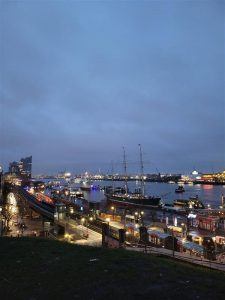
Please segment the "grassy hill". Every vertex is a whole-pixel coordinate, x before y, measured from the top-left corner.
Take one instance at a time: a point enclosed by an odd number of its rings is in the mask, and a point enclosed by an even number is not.
[[[149,299],[225,299],[225,274],[221,272],[210,270],[165,258],[142,253],[138,253],[122,250],[112,250],[79,246],[60,242],[39,239],[19,238],[0,238],[0,300],[23,299],[27,300],[60,299]]]

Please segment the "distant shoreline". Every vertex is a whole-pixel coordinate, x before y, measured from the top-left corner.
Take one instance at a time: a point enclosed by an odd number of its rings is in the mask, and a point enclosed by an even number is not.
[[[196,180],[192,182],[182,182],[182,184],[188,185],[193,183],[193,185],[201,184],[202,185],[225,185],[225,182],[205,182],[200,180]],[[90,177],[90,180],[95,181],[110,181],[108,182],[124,181],[124,178],[117,178],[113,180],[109,178],[97,179],[91,179]],[[147,179],[145,179],[144,182],[148,182],[163,183],[172,184],[167,180],[148,179]],[[44,177],[40,178],[32,178],[32,180],[39,180],[41,181],[42,179],[57,180],[65,179],[65,178],[47,177]],[[142,181],[139,179],[127,178],[127,181]],[[177,184],[181,184],[181,182],[174,181],[173,184]]]

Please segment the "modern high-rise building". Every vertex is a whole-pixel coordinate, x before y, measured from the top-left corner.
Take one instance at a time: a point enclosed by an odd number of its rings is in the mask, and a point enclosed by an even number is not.
[[[20,175],[22,173],[23,169],[23,164],[20,160],[20,162],[12,161],[14,162],[9,163],[9,173],[14,173],[18,175]]]
[[[23,166],[22,168],[22,172],[21,170],[22,174],[23,174],[27,175],[30,179],[31,178],[32,168],[32,156],[28,156],[30,157],[22,158],[21,158],[20,162],[21,162]]]
[[[11,174],[11,175],[15,176],[22,181],[22,183],[26,184],[30,181],[31,177],[32,169],[32,156],[28,156],[30,157],[22,158],[21,158],[19,162],[14,161],[9,164],[9,174],[7,175]],[[12,176],[11,177],[9,176],[11,178]]]

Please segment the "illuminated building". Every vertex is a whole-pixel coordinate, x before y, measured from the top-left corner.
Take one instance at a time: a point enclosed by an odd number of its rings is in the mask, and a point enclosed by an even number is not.
[[[3,185],[3,169],[0,165],[0,204],[2,200]]]
[[[18,162],[15,161],[10,163],[9,166],[9,171],[6,175],[6,180],[10,183],[12,183],[16,185],[24,185],[29,184],[31,178],[32,166],[32,156],[28,156],[30,157],[23,158]]]
[[[215,232],[218,227],[219,222],[220,218],[217,216],[207,216],[199,215],[197,216],[197,220],[198,228],[200,229],[207,230],[213,232]]]
[[[206,174],[197,174],[199,175],[195,177],[195,180],[201,183],[213,183],[218,184],[223,183],[221,184],[225,183],[225,171],[224,171],[220,173]]]

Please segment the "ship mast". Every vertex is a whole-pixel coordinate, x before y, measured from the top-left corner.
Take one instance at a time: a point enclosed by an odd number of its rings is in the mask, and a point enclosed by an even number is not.
[[[145,194],[144,181],[144,176],[143,171],[144,173],[143,169],[144,171],[143,164],[142,153],[141,144],[138,144],[140,151],[140,158],[141,174],[141,188],[142,196],[146,195]]]
[[[123,161],[124,165],[125,179],[125,192],[127,195],[128,191],[127,178],[127,169],[126,158],[125,149],[123,146]]]
[[[113,192],[115,189],[114,176],[114,164],[112,160],[112,180],[113,188]]]

